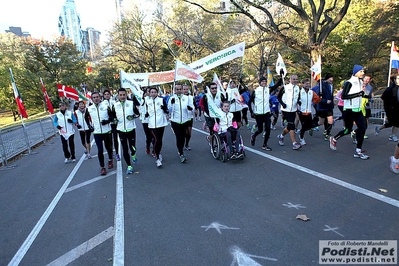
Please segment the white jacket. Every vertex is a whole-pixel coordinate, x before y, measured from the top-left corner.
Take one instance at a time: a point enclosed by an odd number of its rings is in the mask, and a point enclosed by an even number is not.
[[[298,106],[298,110],[303,113],[311,113],[312,111],[312,101],[314,92],[310,89],[306,92],[306,91],[303,87],[300,91],[300,98],[301,104],[302,105]]]
[[[170,116],[170,120],[173,122],[177,123],[182,124],[188,121],[189,119],[189,110],[186,108],[189,106],[194,110],[193,100],[189,101],[189,97],[187,95],[183,95],[177,96],[178,95],[173,95],[169,98],[168,107],[168,108]],[[171,103],[174,98],[174,104]]]
[[[162,109],[161,107],[164,103],[163,98],[157,97],[155,98],[149,98],[146,102],[148,112],[149,116],[148,119],[148,127],[151,128],[158,128],[167,126],[168,122],[167,121],[166,115]]]
[[[297,110],[297,103],[298,101],[300,88],[296,85],[291,84],[291,83],[284,86],[284,93],[282,97],[282,101],[286,104],[286,108],[281,107],[281,110],[287,112],[296,112]]]
[[[75,111],[77,122],[81,127],[81,128],[77,130],[81,131],[84,131],[89,130],[89,126],[86,121],[85,119],[85,115],[86,115],[87,110],[85,107],[83,114],[79,109]]]
[[[241,96],[239,92],[238,88],[229,88],[226,90],[228,97],[228,101],[230,101],[231,102],[234,98],[235,102],[233,103],[231,103],[229,111],[232,112],[238,112],[242,110],[243,109],[243,105],[240,103],[241,99]]]
[[[352,85],[350,89],[348,94],[352,94],[359,93],[362,91],[363,81],[357,77],[356,76],[352,76],[347,82],[350,82]],[[348,109],[361,108],[362,98],[362,96],[361,96],[350,99],[344,99],[344,109]]]
[[[152,97],[147,96],[143,98],[143,102],[140,106],[139,109],[140,115],[140,119],[142,123],[147,123],[148,125],[148,119],[149,121],[148,116],[146,119],[145,115],[148,111],[148,108],[146,104],[151,98]]]
[[[109,120],[109,116],[108,112],[109,108],[107,104],[102,103],[101,101],[98,105],[94,104],[91,105],[87,108],[91,118],[91,122],[93,127],[94,127],[94,131],[93,134],[103,134],[107,133],[111,131],[111,128],[110,123],[103,125],[102,126],[101,121],[105,120]]]
[[[132,100],[127,100],[123,102],[119,101],[114,103],[114,108],[117,120],[118,120],[117,125],[117,130],[123,132],[127,132],[131,131],[136,128],[135,119],[129,120],[126,118],[129,116],[133,116],[134,114],[134,104]]]
[[[258,86],[254,91],[255,95],[254,100],[253,112],[256,114],[265,114],[270,112],[270,102],[269,104],[270,95],[269,91],[270,91],[269,87],[264,87]]]
[[[62,127],[59,131],[60,135],[61,135],[66,139],[67,139],[72,135],[73,135],[75,131],[72,123],[70,123],[66,120],[70,119],[73,120],[72,118],[73,114],[71,111],[67,110],[65,110],[65,114],[62,114],[61,111],[57,112],[56,115],[57,119],[56,123],[60,126]]]
[[[232,126],[233,118],[234,115],[232,113],[228,112],[229,113],[225,113],[225,115],[220,118],[220,120],[219,124],[220,128],[219,132],[222,133],[228,132],[227,131],[227,129]]]

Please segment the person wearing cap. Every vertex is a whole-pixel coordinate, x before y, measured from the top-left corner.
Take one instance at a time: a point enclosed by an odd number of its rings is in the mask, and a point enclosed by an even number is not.
[[[365,160],[370,157],[362,152],[362,146],[364,138],[365,130],[365,120],[361,108],[362,102],[362,98],[365,93],[362,79],[363,79],[365,74],[364,69],[361,65],[354,65],[352,73],[352,77],[345,83],[342,94],[342,98],[344,101],[344,107],[345,115],[344,122],[345,128],[339,132],[333,137],[331,135],[329,144],[331,149],[335,151],[336,149],[337,140],[342,137],[349,134],[352,131],[353,123],[356,123],[357,127],[357,132],[356,137],[357,143],[355,152],[353,156],[355,158],[359,158]]]
[[[331,73],[327,73],[324,78],[324,79],[321,83],[321,89],[320,87],[320,83],[311,89],[314,91],[320,96],[321,100],[318,104],[315,105],[316,112],[316,116],[319,120],[317,125],[324,125],[325,129],[325,140],[327,141],[329,140],[334,121],[333,116],[334,103],[333,98],[334,100],[333,91],[334,93],[333,86],[333,76]]]
[[[251,136],[251,145],[254,146],[255,144],[256,137],[260,134],[265,130],[265,134],[262,149],[268,151],[272,150],[268,145],[268,141],[270,137],[271,110],[270,109],[270,93],[277,89],[283,83],[282,78],[274,85],[270,87],[267,86],[267,80],[265,77],[261,77],[259,81],[259,86],[253,92],[249,100],[248,105],[250,113],[252,118],[255,118],[257,127],[257,129]]]
[[[282,146],[284,145],[284,136],[289,133],[292,144],[292,149],[297,150],[302,147],[300,143],[295,141],[295,120],[297,112],[298,107],[298,103],[300,100],[300,89],[298,85],[298,76],[294,74],[290,76],[290,83],[284,86],[280,91],[278,95],[278,99],[281,105],[281,110],[285,120],[287,121],[287,124],[283,130],[282,133],[277,136],[278,138],[279,145]]]

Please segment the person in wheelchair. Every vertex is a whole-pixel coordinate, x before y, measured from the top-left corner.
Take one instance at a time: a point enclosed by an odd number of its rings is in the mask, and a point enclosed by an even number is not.
[[[229,112],[230,106],[230,102],[226,101],[222,103],[222,109],[226,116],[221,117],[219,123],[219,134],[222,140],[226,140],[229,148],[229,155],[230,159],[242,158],[244,156],[240,148],[240,133],[238,130],[238,126],[233,115],[233,113]],[[233,150],[233,141],[236,144]]]

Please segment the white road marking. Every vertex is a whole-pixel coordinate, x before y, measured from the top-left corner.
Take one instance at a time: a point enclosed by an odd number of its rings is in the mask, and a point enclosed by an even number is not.
[[[114,266],[124,266],[124,204],[123,197],[124,199],[123,190],[123,177],[122,164],[122,160],[118,161],[117,162],[116,189],[116,200],[114,221],[115,233],[114,240],[113,263]],[[120,140],[118,140],[119,150],[121,150]]]
[[[83,155],[78,162],[56,195],[48,207],[24,242],[12,259],[8,265],[13,266],[19,265],[19,264],[23,258],[33,242],[34,241],[49,217],[62,196],[65,192],[76,173],[85,159],[85,155]]]
[[[74,190],[90,184],[105,178],[115,174],[117,172],[115,171],[110,171],[112,172],[108,172],[105,176],[99,176],[89,180],[76,185],[68,188],[65,192],[66,193],[70,192]]]
[[[330,226],[326,225],[324,225],[328,228],[326,229],[322,229],[325,231],[331,231],[343,237],[345,236],[343,235],[336,231],[336,230],[340,228],[336,227],[332,228]]]
[[[394,199],[374,192],[338,179],[310,169],[287,161],[270,155],[260,151],[245,146],[245,150],[259,155],[287,166],[314,176],[324,180],[356,192],[383,202],[391,205],[395,207],[399,208],[399,200]],[[192,129],[198,132],[207,135],[208,133],[198,129],[194,128]]]
[[[285,206],[289,208],[294,208],[298,210],[300,208],[305,208],[307,207],[300,205],[302,204],[292,204],[291,202],[287,202],[287,204],[283,204],[281,205]]]
[[[113,227],[109,227],[109,228],[85,242],[50,263],[46,265],[49,266],[62,266],[67,265],[94,248],[107,240],[113,236],[114,236],[114,229]]]
[[[234,265],[243,266],[262,266],[254,260],[251,258],[256,258],[273,261],[277,261],[277,259],[264,256],[260,256],[248,254],[244,253],[241,249],[236,246],[235,246],[231,248],[230,253],[231,253],[233,257],[233,261],[230,266],[236,266]]]
[[[220,234],[222,234],[220,229],[226,229],[235,230],[239,230],[240,228],[229,227],[221,224],[217,222],[214,222],[212,223],[208,226],[201,226],[201,228],[206,228],[205,232],[206,231],[207,231],[212,228],[213,228]]]

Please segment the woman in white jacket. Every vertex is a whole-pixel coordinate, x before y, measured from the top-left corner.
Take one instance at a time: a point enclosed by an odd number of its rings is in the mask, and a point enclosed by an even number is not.
[[[147,113],[145,114],[145,118],[148,118],[148,126],[152,133],[154,141],[154,148],[156,160],[157,167],[162,166],[162,157],[160,153],[162,148],[162,141],[164,133],[165,127],[168,125],[166,115],[168,112],[166,103],[164,99],[158,96],[158,90],[155,88],[150,88],[150,97],[146,103],[147,107]]]

